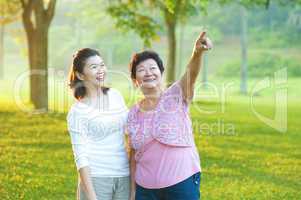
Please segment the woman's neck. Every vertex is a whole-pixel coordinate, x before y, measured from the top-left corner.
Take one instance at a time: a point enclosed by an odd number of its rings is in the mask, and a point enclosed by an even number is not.
[[[142,91],[144,95],[144,99],[139,103],[140,109],[143,111],[149,111],[155,109],[157,105],[162,92],[162,89],[160,88],[143,88]]]
[[[91,88],[87,89],[87,98],[92,99],[101,98],[104,94],[101,87],[93,87],[95,88]]]
[[[104,111],[108,109],[109,107],[109,103],[107,99],[106,99],[101,87],[97,87],[99,88],[91,89],[90,87],[89,91],[87,88],[87,93],[85,97],[82,100],[82,102],[90,106],[99,111]]]
[[[149,100],[151,101],[155,100],[159,98],[162,92],[162,89],[160,87],[157,87],[153,88],[142,88],[142,92],[144,96],[145,100]]]
[[[104,94],[101,87],[86,87],[86,93],[85,97],[81,100],[84,102],[88,104],[92,105],[96,103],[98,104],[99,100],[103,98]]]

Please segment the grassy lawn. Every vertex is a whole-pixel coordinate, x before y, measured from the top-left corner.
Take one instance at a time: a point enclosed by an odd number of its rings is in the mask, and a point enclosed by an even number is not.
[[[300,146],[301,140],[301,129],[300,124],[301,112],[299,103],[295,101],[288,101],[288,132],[280,133],[263,123],[251,112],[247,97],[234,97],[227,103],[223,112],[219,103],[197,101],[191,107],[197,147],[201,156],[203,174],[202,179],[201,190],[203,199],[227,199],[231,200],[240,199],[299,199],[301,195],[301,150]],[[1,125],[0,136],[0,199],[75,199],[77,179],[77,174],[74,163],[68,134],[66,129],[65,114],[52,113],[37,115],[32,115],[19,111],[16,105],[2,102],[0,106],[0,121]],[[255,108],[269,117],[273,111],[272,104],[265,103],[265,101],[259,101]],[[208,111],[215,111],[209,114],[200,111],[200,109]]]
[[[203,199],[214,199],[218,200],[225,199],[233,200],[244,199],[300,199],[301,177],[301,130],[300,121],[301,117],[300,100],[301,96],[299,90],[301,78],[289,78],[287,83],[288,105],[288,125],[286,133],[280,133],[259,120],[251,110],[250,96],[239,96],[239,79],[220,78],[208,76],[212,87],[206,90],[200,89],[196,94],[196,101],[191,107],[191,111],[197,147],[200,153],[203,171],[201,189]],[[73,159],[69,136],[66,129],[65,114],[53,112],[47,114],[33,115],[23,112],[16,105],[16,95],[29,108],[27,103],[28,95],[28,81],[26,77],[19,87],[15,87],[17,78],[22,76],[26,68],[21,61],[16,68],[7,68],[5,72],[5,79],[0,80],[0,125],[0,200],[17,199],[76,199],[77,175]],[[55,73],[49,80],[49,100],[51,109],[66,112],[71,104],[70,92],[67,88],[66,74],[57,77]],[[273,83],[272,86],[255,96],[254,105],[257,111],[265,117],[273,118],[275,101]],[[129,106],[137,100],[136,90],[131,97],[128,92],[132,86],[131,81],[127,80],[124,75],[114,74],[111,79],[112,86],[118,89],[125,95]],[[221,65],[240,52],[235,51],[226,51],[216,48],[215,53],[210,55],[210,71],[215,71]],[[248,84],[250,91],[261,79],[249,79]],[[231,85],[224,94],[220,93],[225,84]],[[187,51],[183,57],[188,59],[191,48]],[[221,97],[225,97],[225,103],[221,104]]]
[[[217,121],[218,119],[222,120],[226,128],[228,124],[233,124],[235,128],[235,134],[224,134],[215,127],[215,132],[204,131],[196,136],[197,145],[201,156],[203,171],[202,184],[201,189],[204,199],[299,199],[301,195],[300,191],[301,183],[301,153],[300,144],[301,140],[300,131],[301,129],[298,120],[301,116],[300,108],[298,110],[298,104],[289,104],[288,129],[287,133],[279,133],[258,120],[250,111],[249,106],[235,102],[227,105],[228,112],[214,114],[210,116],[203,116],[192,110],[194,122],[202,122],[211,124]],[[263,105],[258,108],[263,112],[269,113],[270,107]],[[199,133],[199,129],[194,132]]]

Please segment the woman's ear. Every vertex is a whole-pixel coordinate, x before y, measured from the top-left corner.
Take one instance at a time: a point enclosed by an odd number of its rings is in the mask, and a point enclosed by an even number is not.
[[[84,79],[84,75],[78,72],[75,72],[75,74],[78,79],[83,81]]]

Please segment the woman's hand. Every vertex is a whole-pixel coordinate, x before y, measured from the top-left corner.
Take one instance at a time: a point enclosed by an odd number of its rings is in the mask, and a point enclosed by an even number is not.
[[[135,200],[135,194],[131,194],[130,196],[130,200]]]
[[[87,165],[86,167],[80,168],[79,171],[80,178],[81,184],[86,195],[89,200],[97,200],[97,198],[93,185],[92,180],[90,176],[90,169]]]
[[[212,41],[207,37],[206,36],[206,31],[202,31],[196,41],[194,46],[193,53],[194,54],[199,54],[199,56],[202,52],[212,49],[213,47]]]

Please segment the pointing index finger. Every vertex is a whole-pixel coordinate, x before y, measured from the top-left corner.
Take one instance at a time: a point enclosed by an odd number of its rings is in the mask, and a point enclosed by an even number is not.
[[[206,31],[202,31],[199,36],[199,39],[203,39],[205,36],[206,35]]]

